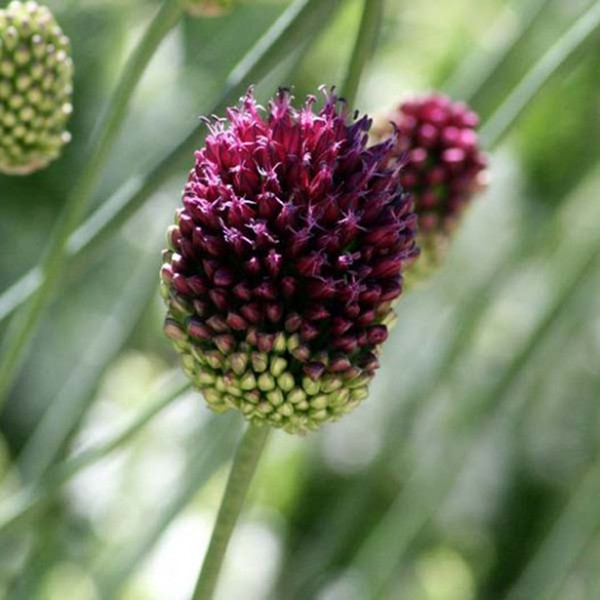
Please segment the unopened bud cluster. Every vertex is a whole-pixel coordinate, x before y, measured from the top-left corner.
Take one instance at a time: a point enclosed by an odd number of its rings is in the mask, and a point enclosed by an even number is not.
[[[480,149],[476,130],[479,120],[478,115],[462,102],[454,102],[444,95],[433,94],[404,102],[389,117],[390,124],[381,128],[379,138],[391,134],[393,125],[397,129],[396,157],[404,165],[400,173],[400,180],[405,190],[412,197],[419,224],[419,243],[422,253],[415,269],[421,273],[427,270],[427,265],[435,266],[463,212],[470,202],[473,194],[485,186],[484,171],[488,160]]]
[[[228,11],[232,8],[234,0],[188,0],[186,6],[187,11],[193,16],[212,17],[220,16]]]
[[[0,9],[0,172],[11,174],[25,174],[44,167],[58,156],[62,147],[71,138],[64,127],[72,111],[71,102],[73,66],[70,56],[70,44],[47,7],[31,2],[11,2],[6,9]]]
[[[345,106],[333,95],[327,95],[323,109],[314,113],[315,97],[310,97],[300,109],[293,108],[291,95],[283,89],[266,110],[259,108],[250,92],[239,107],[228,110],[228,118],[211,123],[205,147],[196,153],[196,163],[185,188],[182,208],[177,211],[176,224],[169,229],[161,274],[163,295],[168,307],[165,330],[180,353],[184,369],[214,411],[238,408],[249,421],[280,427],[291,433],[313,429],[355,408],[368,395],[368,385],[378,365],[377,357],[393,316],[392,302],[402,293],[402,268],[416,256],[415,238],[416,218],[399,184],[397,170],[389,167],[394,140],[366,148],[371,121],[364,117],[348,124]]]

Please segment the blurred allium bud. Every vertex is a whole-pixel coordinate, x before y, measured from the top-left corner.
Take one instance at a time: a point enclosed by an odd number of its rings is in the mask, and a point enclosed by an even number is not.
[[[212,122],[205,147],[196,153],[196,162],[184,191],[183,203],[169,232],[162,270],[162,292],[168,307],[165,330],[182,356],[183,368],[215,411],[238,408],[248,420],[298,432],[313,429],[355,408],[368,394],[368,384],[378,366],[377,355],[393,316],[391,304],[402,292],[402,267],[417,254],[415,242],[416,217],[400,187],[397,172],[388,167],[395,140],[366,148],[370,119],[363,117],[349,124],[344,106],[335,95],[326,95],[324,107],[316,114],[312,110],[317,99],[310,97],[300,109],[293,108],[290,94],[282,89],[266,110],[258,107],[250,91],[238,108],[228,109],[228,118]]]
[[[189,13],[194,16],[213,17],[219,16],[231,9],[233,5],[233,0],[187,0],[186,8]]]
[[[12,174],[26,174],[45,166],[59,155],[61,148],[70,138],[64,127],[72,110],[71,103],[73,65],[70,56],[70,44],[47,7],[30,2],[11,2],[6,9],[0,9],[0,172]]]
[[[484,187],[485,177],[486,157],[480,149],[475,129],[479,122],[478,115],[462,102],[453,102],[447,97],[438,93],[404,102],[389,118],[397,129],[397,141],[395,154],[404,165],[400,173],[400,180],[404,188],[413,198],[415,211],[418,215],[419,235],[418,240],[422,253],[414,268],[421,273],[436,264],[463,212],[475,192]],[[392,133],[392,123],[379,129],[378,135],[379,139]]]

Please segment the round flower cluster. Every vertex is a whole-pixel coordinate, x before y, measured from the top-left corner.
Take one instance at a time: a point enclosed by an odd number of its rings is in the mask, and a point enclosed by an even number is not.
[[[253,423],[267,423],[293,433],[315,428],[355,408],[368,394],[368,385],[378,365],[378,354],[393,317],[392,302],[402,293],[402,268],[415,257],[416,216],[400,186],[397,169],[389,168],[394,139],[367,148],[370,120],[365,117],[349,122],[344,105],[333,94],[325,96],[324,106],[315,113],[316,98],[310,96],[301,108],[294,109],[289,91],[281,90],[265,110],[258,107],[250,91],[237,108],[228,109],[228,119],[212,121],[204,149],[199,150],[183,195],[183,207],[176,212],[176,224],[170,228],[161,274],[163,295],[168,308],[165,330],[182,356],[183,368],[214,411],[237,408]]]
[[[188,0],[186,7],[187,11],[193,16],[214,17],[220,16],[231,9],[233,4],[233,0]]]
[[[11,174],[26,174],[43,167],[58,156],[61,148],[71,138],[64,128],[72,109],[71,103],[73,66],[70,56],[70,45],[48,8],[31,1],[23,3],[14,1],[5,9],[0,9],[0,172]]]
[[[480,149],[476,131],[479,121],[478,115],[462,102],[452,102],[446,95],[434,94],[404,102],[389,117],[390,125],[379,131],[379,136],[390,135],[393,126],[397,129],[396,157],[404,165],[399,176],[405,190],[412,197],[419,224],[419,244],[424,251],[416,270],[423,270],[426,261],[435,263],[475,192],[484,187],[484,172],[487,162],[486,157]]]

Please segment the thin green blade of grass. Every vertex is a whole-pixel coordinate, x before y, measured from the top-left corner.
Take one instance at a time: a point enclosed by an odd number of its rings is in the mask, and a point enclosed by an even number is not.
[[[569,501],[515,585],[505,597],[505,600],[528,600],[532,598],[539,600],[550,600],[557,597],[558,592],[572,570],[589,545],[600,531],[600,512],[598,508],[598,499],[600,495],[600,459],[596,458],[572,494]],[[600,397],[600,382],[595,388],[595,398]]]
[[[378,37],[381,25],[383,9],[383,4],[382,0],[365,0],[356,40],[352,51],[342,89],[342,93],[351,108],[354,106],[362,75],[367,62],[372,54]]]
[[[87,340],[81,340],[85,345],[78,357],[77,363],[65,374],[65,380],[48,406],[43,416],[28,439],[18,458],[18,467],[26,481],[31,482],[39,479],[64,450],[65,443],[81,420],[94,396],[97,383],[111,361],[117,356],[135,328],[149,301],[156,292],[156,257],[154,248],[160,233],[156,225],[154,231],[147,231],[146,248],[132,253],[127,257],[130,262],[137,260],[133,271],[122,273],[122,292],[106,308],[96,333]],[[123,264],[126,249],[120,247],[120,251],[111,260]]]
[[[578,50],[595,35],[600,24],[600,2],[595,2],[543,56],[534,66],[508,96],[481,129],[480,134],[484,144],[490,146],[498,144],[508,132],[522,113],[550,79],[558,72]]]
[[[518,1],[503,8],[502,13],[482,37],[488,44],[490,40],[497,40],[495,46],[486,53],[479,48],[468,56],[442,87],[451,95],[477,107],[479,98],[488,87],[488,85],[506,63],[514,49],[525,40],[537,24],[551,0],[531,0],[525,3]],[[512,25],[516,14],[519,20],[517,26]]]
[[[102,460],[112,453],[122,448],[129,442],[155,417],[191,388],[190,384],[183,380],[183,376],[178,372],[170,377],[168,382],[161,384],[155,398],[150,400],[147,407],[120,432],[107,442],[73,456],[56,465],[38,482],[3,500],[0,504],[0,535],[5,534],[7,530],[19,525],[37,508],[52,499],[59,490],[75,476],[83,470]]]

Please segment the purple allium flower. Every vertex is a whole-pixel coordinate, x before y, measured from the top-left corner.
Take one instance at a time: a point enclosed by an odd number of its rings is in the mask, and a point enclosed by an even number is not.
[[[193,16],[212,17],[220,16],[232,8],[233,0],[187,0],[185,5],[188,12]]]
[[[487,158],[480,149],[476,130],[479,120],[478,115],[462,102],[453,102],[445,95],[433,94],[403,102],[389,117],[397,131],[396,156],[405,165],[400,174],[401,184],[413,200],[419,226],[419,244],[424,252],[416,266],[417,270],[423,270],[423,262],[437,262],[440,254],[458,223],[463,212],[475,193],[484,187]],[[392,132],[391,124],[379,132],[380,138]]]
[[[183,193],[183,203],[169,232],[162,270],[162,292],[168,307],[165,330],[182,356],[183,367],[213,409],[220,411],[236,407],[252,422],[265,422],[292,432],[301,432],[347,413],[368,395],[367,386],[378,366],[377,355],[393,316],[391,304],[402,293],[402,268],[416,256],[415,238],[416,218],[400,186],[397,171],[389,167],[394,139],[366,148],[371,121],[365,117],[349,122],[344,105],[334,94],[326,94],[323,108],[314,113],[315,97],[309,97],[300,109],[293,108],[290,92],[282,89],[265,110],[257,105],[250,90],[238,107],[227,110],[227,119],[213,120],[204,148],[196,152],[196,163]]]

